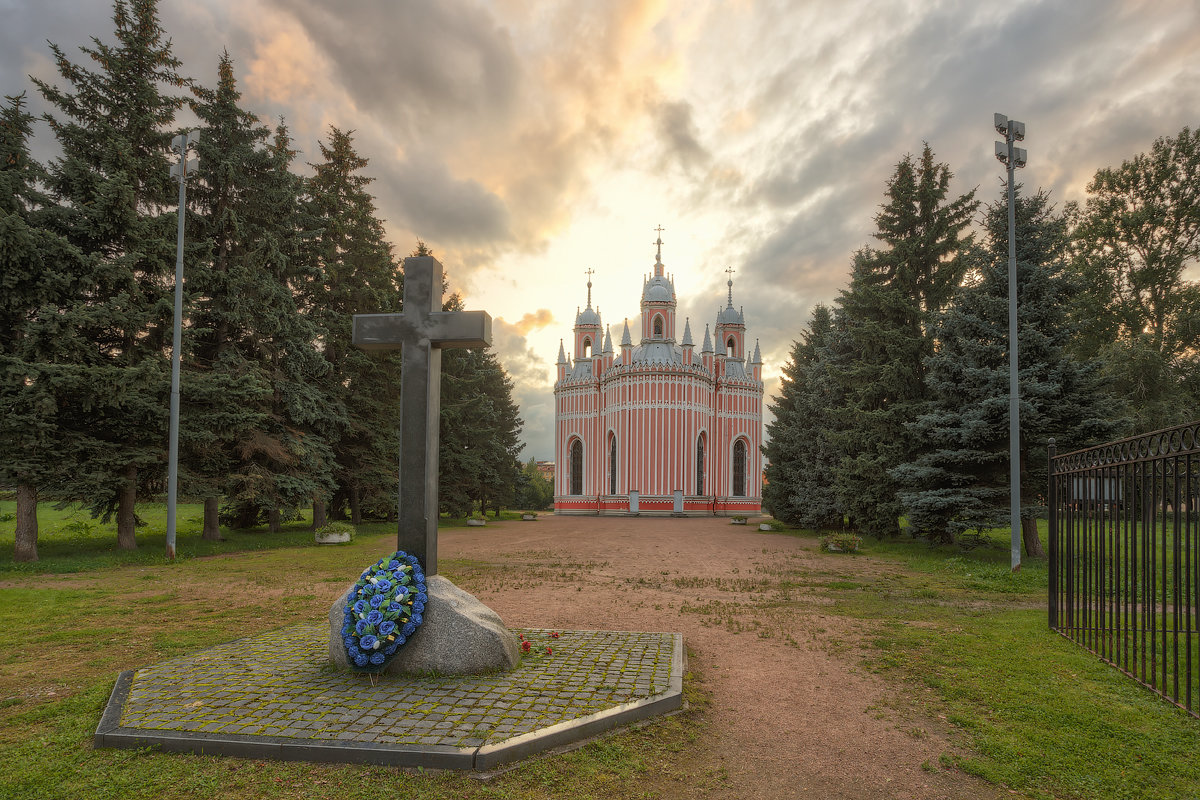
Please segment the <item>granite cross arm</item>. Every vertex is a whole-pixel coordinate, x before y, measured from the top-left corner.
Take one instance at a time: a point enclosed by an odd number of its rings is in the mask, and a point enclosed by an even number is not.
[[[398,548],[416,556],[428,576],[437,573],[438,474],[441,349],[483,347],[491,344],[491,318],[485,311],[441,311],[443,267],[434,257],[405,258],[403,313],[364,314],[353,317],[353,344],[364,350],[402,350],[401,381]]]

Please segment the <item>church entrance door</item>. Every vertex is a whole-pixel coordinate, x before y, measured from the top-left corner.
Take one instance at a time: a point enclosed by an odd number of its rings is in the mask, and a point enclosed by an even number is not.
[[[683,490],[675,490],[673,500],[674,498],[673,512],[679,514],[683,513]]]

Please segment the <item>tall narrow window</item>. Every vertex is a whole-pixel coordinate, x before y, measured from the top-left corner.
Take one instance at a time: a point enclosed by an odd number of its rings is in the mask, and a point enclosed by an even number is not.
[[[727,356],[733,358],[737,356],[736,351],[736,343],[734,338],[731,336],[727,342]]]
[[[662,338],[663,334],[663,320],[661,316],[657,316],[654,318],[653,329],[653,334],[655,338]]]
[[[745,441],[739,438],[734,444],[733,453],[733,481],[732,492],[733,496],[746,496],[746,459],[747,455]]]
[[[573,495],[583,495],[583,446],[581,441],[576,439],[571,446],[570,463],[571,472],[570,477],[570,493]]]
[[[701,433],[697,440],[696,451],[696,480],[695,493],[698,497],[704,495],[704,470],[705,448],[704,435]]]
[[[582,354],[584,358],[588,358],[592,356],[591,350],[592,346],[590,338],[585,338],[583,341],[582,350]]]
[[[617,493],[617,444],[615,436],[610,436],[610,458],[609,481],[609,494],[614,495]]]

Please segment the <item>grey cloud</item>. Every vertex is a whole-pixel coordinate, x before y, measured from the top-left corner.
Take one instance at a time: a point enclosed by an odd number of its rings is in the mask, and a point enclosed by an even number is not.
[[[686,169],[707,164],[711,158],[710,152],[699,142],[698,130],[693,118],[692,106],[684,101],[660,101],[652,105],[651,110],[659,138],[669,158]]]
[[[509,37],[482,5],[455,1],[430,3],[413,0],[357,0],[351,3],[327,3],[320,0],[273,0],[276,6],[301,22],[310,38],[325,52],[342,77],[341,84],[353,97],[357,106],[401,126],[407,139],[421,135],[422,129],[437,130],[501,116],[511,112],[521,71]]]
[[[504,240],[510,237],[510,220],[508,211],[501,199],[475,181],[454,179],[436,153],[426,151],[401,160],[383,160],[373,165],[373,171],[381,177],[373,186],[382,207],[398,214],[393,223],[402,224],[422,238],[431,241],[451,241],[466,245]]]

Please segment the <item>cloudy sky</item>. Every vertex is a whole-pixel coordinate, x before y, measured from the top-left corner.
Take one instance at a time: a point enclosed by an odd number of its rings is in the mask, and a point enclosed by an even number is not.
[[[723,301],[727,267],[734,268],[734,302],[745,307],[749,336],[760,339],[769,395],[813,304],[831,301],[846,281],[852,252],[868,242],[885,183],[897,161],[928,143],[956,175],[953,192],[976,188],[987,202],[999,196],[1002,167],[993,157],[992,113],[1001,112],[1026,122],[1029,165],[1020,179],[1051,190],[1057,201],[1082,199],[1093,172],[1148,149],[1154,139],[1200,123],[1200,5],[1194,0],[1011,0],[1001,3],[879,0],[534,2],[453,0],[163,0],[160,16],[188,75],[211,86],[222,47],[232,55],[246,106],[267,119],[285,116],[308,162],[319,159],[317,142],[330,125],[353,131],[397,253],[410,252],[418,235],[434,249],[469,308],[487,310],[495,320],[495,347],[514,380],[525,423],[525,457],[553,458],[552,385],[559,338],[569,338],[576,307],[586,302],[586,269],[595,269],[593,299],[617,338],[623,318],[636,316],[642,276],[652,268],[656,225],[664,226],[663,262],[675,276],[681,316],[690,316],[697,337]],[[73,54],[93,36],[111,41],[111,3],[101,0],[0,0],[0,95],[31,89],[28,74],[56,81],[46,40]]]

